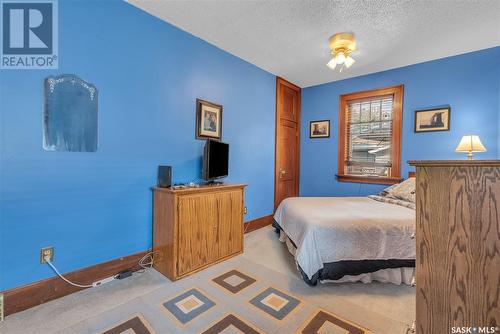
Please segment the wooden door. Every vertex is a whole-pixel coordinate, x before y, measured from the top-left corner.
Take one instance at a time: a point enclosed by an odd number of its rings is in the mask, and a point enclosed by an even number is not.
[[[216,214],[217,210],[217,198],[215,194],[204,194],[202,195],[187,195],[179,197],[178,208],[178,221],[180,222],[178,228],[178,276],[183,275],[215,261],[219,258],[217,240],[218,219]]]
[[[243,251],[243,194],[242,190],[221,192],[217,194],[218,200],[218,218],[219,222],[218,233],[219,257],[222,258]]]
[[[275,165],[275,209],[284,198],[298,196],[299,192],[299,161],[300,127],[301,92],[300,88],[278,77],[276,91],[276,142]]]

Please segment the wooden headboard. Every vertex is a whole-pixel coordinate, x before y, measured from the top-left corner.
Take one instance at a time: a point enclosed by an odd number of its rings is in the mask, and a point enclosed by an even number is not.
[[[408,174],[408,178],[415,177],[416,177],[416,172],[412,171],[411,170]]]

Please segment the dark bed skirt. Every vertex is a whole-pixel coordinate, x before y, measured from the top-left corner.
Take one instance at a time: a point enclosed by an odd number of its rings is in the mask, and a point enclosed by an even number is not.
[[[310,278],[306,275],[300,267],[300,265],[298,265],[302,278],[308,285],[313,286],[317,285],[318,281],[327,280],[337,280],[347,275],[355,276],[357,275],[375,272],[382,269],[386,269],[408,267],[415,267],[415,260],[387,259],[389,260],[349,260],[326,263],[323,264],[323,268],[319,270]],[[273,220],[272,226],[274,227],[277,233],[279,233],[281,229],[277,222]],[[291,241],[295,248],[297,248],[295,243],[292,239],[288,238]]]

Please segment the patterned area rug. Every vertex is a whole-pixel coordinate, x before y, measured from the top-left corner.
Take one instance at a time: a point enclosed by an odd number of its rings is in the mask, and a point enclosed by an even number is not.
[[[319,306],[309,297],[317,291],[305,285],[302,281],[287,277],[239,257],[238,257],[175,282],[170,283],[148,294],[130,301],[98,316],[84,321],[60,333],[70,333],[141,334],[180,333],[226,334],[247,333],[251,334],[266,333],[370,334],[369,330],[335,314],[323,306]]]

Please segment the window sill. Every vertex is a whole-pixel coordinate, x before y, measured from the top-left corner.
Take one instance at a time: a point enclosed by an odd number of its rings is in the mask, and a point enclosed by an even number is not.
[[[337,174],[336,176],[338,181],[341,182],[367,183],[372,184],[385,184],[390,185],[398,183],[399,183],[404,180],[403,179],[399,177],[387,177],[365,176],[343,175],[341,175]]]

